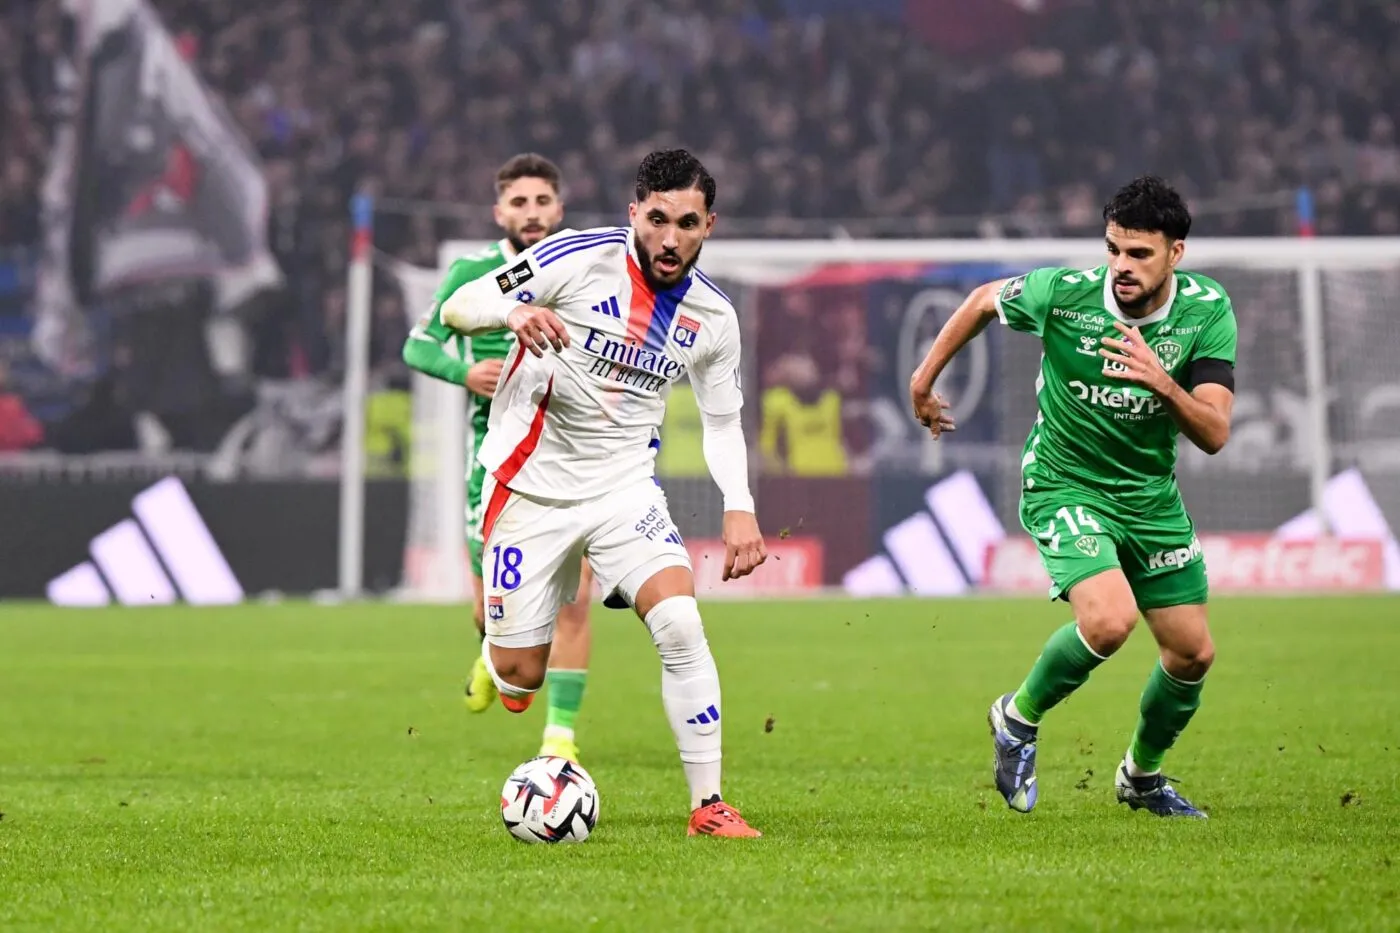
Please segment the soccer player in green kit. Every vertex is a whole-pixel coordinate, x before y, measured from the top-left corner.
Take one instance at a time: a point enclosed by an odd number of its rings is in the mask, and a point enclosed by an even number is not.
[[[560,170],[545,157],[527,152],[512,158],[497,171],[494,219],[507,236],[478,253],[455,260],[441,284],[430,311],[413,329],[402,350],[405,363],[418,371],[467,388],[469,403],[466,534],[474,582],[474,618],[479,637],[484,637],[482,505],[484,470],[476,458],[486,433],[492,396],[514,337],[508,329],[465,338],[443,324],[437,308],[463,284],[492,272],[548,235],[563,221]],[[590,637],[588,615],[593,579],[590,567],[584,560],[576,601],[560,609],[547,679],[548,712],[541,754],[579,760],[573,730],[584,692]],[[498,695],[496,685],[478,653],[466,686],[465,700],[469,709],[478,713],[488,709]],[[526,304],[532,296],[519,294],[516,299]]]
[[[1178,269],[1192,218],[1179,195],[1158,178],[1143,176],[1118,191],[1104,209],[1108,263],[1093,269],[1043,268],[976,288],[941,331],[910,383],[915,416],[936,437],[956,425],[934,383],[951,358],[995,318],[1040,338],[1044,350],[1036,385],[1039,413],[1022,452],[1021,523],[1034,538],[1053,585],[1049,596],[1069,601],[1075,619],[1052,634],[1021,686],[995,700],[988,715],[995,746],[995,782],[1011,808],[1026,813],[1037,804],[1036,753],[1040,719],[1086,681],[1092,671],[1123,644],[1142,614],[1159,645],[1159,655],[1140,700],[1140,719],[1115,779],[1117,800],[1161,816],[1206,817],[1161,775],[1163,758],[1198,708],[1204,680],[1215,656],[1206,611],[1208,588],[1201,550],[1174,476],[1179,433],[1210,455],[1221,450],[1230,434],[1237,327],[1230,300],[1218,282]]]

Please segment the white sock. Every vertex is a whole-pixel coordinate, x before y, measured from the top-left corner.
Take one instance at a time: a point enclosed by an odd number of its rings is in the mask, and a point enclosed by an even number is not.
[[[1133,759],[1130,749],[1125,755],[1124,762],[1124,767],[1127,773],[1130,777],[1139,778],[1152,776],[1158,774],[1160,770],[1148,772],[1140,768]]]
[[[692,811],[705,800],[720,794],[721,770],[720,685],[716,666],[705,636],[696,600],[689,596],[676,596],[661,600],[644,619],[657,647],[662,664],[662,698],[667,717],[674,733],[690,791]]]
[[[544,732],[543,737],[546,742],[555,739],[571,741],[574,739],[575,733],[572,728],[552,724],[546,726]]]
[[[500,693],[513,699],[519,699],[535,693],[538,689],[528,689],[511,684],[503,680],[497,671],[492,660],[489,645],[484,640],[481,656]]]

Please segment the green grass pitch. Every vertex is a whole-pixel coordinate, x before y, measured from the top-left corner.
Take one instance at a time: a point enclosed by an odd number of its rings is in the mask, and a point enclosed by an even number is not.
[[[1166,763],[1187,797],[1210,808],[1210,822],[1166,822],[1115,804],[1111,774],[1127,743],[1153,653],[1145,629],[1046,722],[1041,745],[1041,805],[1031,816],[1009,812],[992,787],[985,710],[994,696],[1015,686],[1066,608],[1035,601],[713,603],[703,606],[725,687],[726,794],[767,836],[757,841],[687,839],[685,784],[659,701],[658,662],[641,624],[628,614],[597,610],[593,667],[579,729],[584,763],[599,782],[603,817],[583,846],[522,846],[499,823],[498,792],[509,770],[535,752],[544,712],[467,714],[459,697],[468,649],[463,611],[449,608],[285,604],[216,610],[72,611],[9,605],[0,615],[0,930],[514,930],[591,928],[625,930],[1181,929],[1400,929],[1400,599],[1220,600],[1213,611],[1218,657],[1199,715]]]

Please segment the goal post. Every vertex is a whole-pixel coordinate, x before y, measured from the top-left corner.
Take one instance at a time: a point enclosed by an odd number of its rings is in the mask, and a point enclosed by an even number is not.
[[[848,575],[883,554],[873,576],[902,592],[964,592],[980,584],[978,527],[1018,536],[1019,448],[1034,418],[1038,341],[994,326],[946,374],[961,431],[936,444],[916,430],[903,397],[909,373],[943,321],[976,283],[1048,265],[1092,269],[1104,263],[1103,241],[1088,238],[1004,240],[709,240],[700,267],[736,303],[744,336],[744,382],[755,494],[766,532],[788,546],[809,542],[813,551],[783,551],[788,567],[809,559],[821,567],[805,584],[851,591]],[[1400,331],[1388,314],[1400,287],[1400,238],[1196,238],[1188,241],[1182,267],[1219,280],[1232,297],[1241,333],[1233,442],[1214,458],[1183,444],[1177,473],[1189,506],[1205,531],[1275,535],[1285,528],[1357,533],[1351,500],[1339,496],[1339,476],[1362,478],[1375,514],[1369,527],[1400,528]],[[462,513],[447,495],[449,482],[460,492],[464,468],[462,389],[414,377],[413,462],[410,492],[404,597],[410,599],[450,598],[455,589],[434,584],[420,566],[462,563]],[[720,501],[693,441],[698,419],[681,385],[666,418],[659,475],[682,533],[689,540],[717,538]],[[839,442],[829,452],[832,463],[798,464],[764,423],[779,414],[794,372],[805,371],[810,393],[835,393],[840,412]],[[930,560],[962,575],[954,586],[916,586],[909,578]],[[454,260],[486,245],[478,240],[442,243],[436,275]],[[1391,539],[1386,564],[1400,581],[1400,555]],[[961,522],[976,546],[954,539],[948,528]],[[421,298],[404,301],[414,317],[427,309]],[[403,286],[414,274],[399,266],[393,274]],[[903,560],[893,551],[916,547]]]
[[[368,379],[372,307],[373,267],[372,251],[374,206],[372,198],[364,193],[352,197],[350,208],[352,227],[347,278],[345,329],[346,346],[342,416],[338,546],[338,588],[341,599],[356,599],[362,594],[364,565],[365,411],[368,398]]]
[[[412,602],[455,602],[472,598],[465,538],[465,451],[467,442],[465,389],[414,371],[409,377],[412,406],[408,463],[408,505],[402,573],[397,596]],[[362,598],[365,543],[365,413],[369,395],[368,373],[374,294],[374,270],[377,265],[389,287],[399,289],[405,314],[404,338],[417,320],[428,311],[444,270],[460,255],[443,246],[440,268],[421,268],[375,251],[373,243],[374,201],[365,194],[352,199],[352,233],[346,298],[346,361],[344,378],[338,544],[338,592],[343,600]]]

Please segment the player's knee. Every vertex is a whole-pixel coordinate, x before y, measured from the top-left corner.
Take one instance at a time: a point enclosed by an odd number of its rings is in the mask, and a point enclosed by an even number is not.
[[[664,664],[668,666],[682,666],[698,661],[708,654],[709,649],[696,599],[692,596],[671,596],[657,603],[647,614],[644,620]]]
[[[1075,585],[1069,593],[1080,635],[1091,650],[1102,657],[1108,657],[1122,647],[1139,620],[1139,612],[1133,592],[1125,577],[1120,572],[1098,574]]]
[[[548,661],[548,645],[529,648],[513,648],[490,644],[488,648],[490,665],[498,687],[513,687],[519,690],[531,691],[538,690],[543,684],[546,676]]]
[[[1127,640],[1138,620],[1138,612],[1135,605],[1108,601],[1094,604],[1079,611],[1076,615],[1080,633],[1092,651],[1105,658],[1117,651]]]
[[[1215,659],[1215,648],[1212,640],[1207,633],[1194,645],[1162,649],[1161,657],[1163,667],[1172,677],[1189,682],[1198,681],[1206,676]]]

